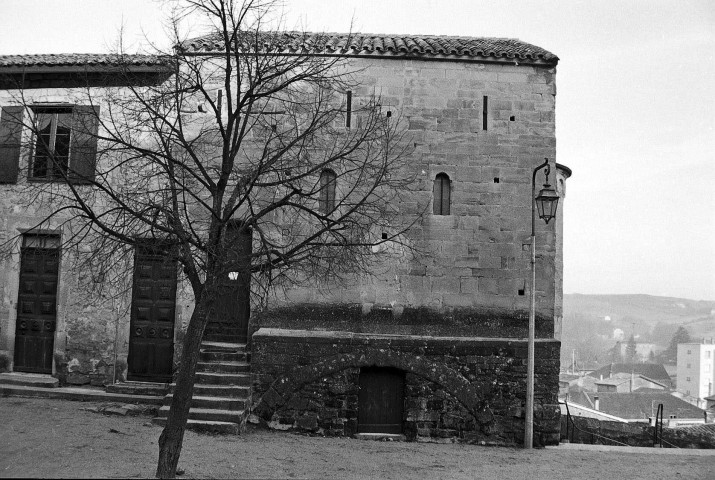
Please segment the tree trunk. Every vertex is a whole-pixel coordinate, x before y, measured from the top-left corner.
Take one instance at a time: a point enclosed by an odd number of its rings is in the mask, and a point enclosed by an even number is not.
[[[175,478],[179,458],[181,451],[186,424],[188,419],[195,378],[195,371],[199,356],[201,343],[205,327],[208,321],[208,303],[207,296],[205,290],[198,300],[187,329],[183,344],[183,349],[176,379],[176,384],[166,425],[159,439],[159,455],[156,478]]]

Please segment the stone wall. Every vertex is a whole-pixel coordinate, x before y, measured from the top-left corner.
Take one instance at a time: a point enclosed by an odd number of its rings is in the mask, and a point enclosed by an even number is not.
[[[612,421],[605,421],[584,417],[571,417],[574,423],[569,423],[569,418],[564,415],[561,419],[561,440],[573,443],[613,445],[623,445],[645,447],[653,447],[654,429],[648,423],[640,422],[627,423]],[[679,428],[662,428],[663,447],[709,449],[715,449],[715,429],[699,427]]]
[[[252,411],[279,429],[293,428],[336,436],[349,435],[357,432],[359,412],[358,403],[358,378],[362,367],[391,367],[405,372],[404,418],[402,431],[411,440],[443,439],[501,444],[518,444],[523,441],[527,341],[500,338],[440,337],[298,330],[262,329],[253,335],[253,354],[251,362],[255,398],[260,398]],[[535,437],[537,445],[558,443],[559,421],[558,394],[559,341],[539,339],[536,343]]]
[[[416,178],[415,191],[398,206],[406,216],[427,212],[409,231],[408,241],[423,253],[412,255],[396,248],[392,259],[377,264],[370,275],[343,286],[323,285],[287,288],[268,303],[273,307],[322,304],[358,304],[365,309],[386,308],[399,312],[403,309],[429,309],[439,314],[457,308],[476,316],[507,312],[522,317],[529,309],[531,180],[532,170],[546,157],[555,161],[555,69],[538,66],[392,59],[353,59],[349,68],[361,70],[353,76],[357,85],[352,100],[358,103],[369,94],[381,95],[382,111],[392,110],[395,120],[403,122],[408,153],[408,174]],[[560,234],[560,219],[547,225],[537,221],[537,311],[545,318],[560,320],[561,298],[559,244],[556,237]],[[451,181],[451,215],[432,215],[433,183],[439,173],[446,173]],[[562,192],[564,174],[558,184],[554,169],[549,182]],[[552,323],[548,336],[553,337],[560,325]],[[482,119],[485,96],[487,109],[486,126]],[[545,178],[540,175],[537,181],[539,189]]]

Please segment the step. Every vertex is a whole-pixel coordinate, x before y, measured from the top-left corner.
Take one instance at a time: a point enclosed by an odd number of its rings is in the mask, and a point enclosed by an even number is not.
[[[207,351],[203,349],[200,352],[200,362],[229,361],[247,361],[247,352],[223,352]]]
[[[226,397],[200,396],[192,396],[191,404],[192,408],[216,409],[221,410],[229,410],[233,411],[245,409],[247,400],[245,399]],[[164,397],[164,405],[170,405],[173,399],[173,394],[169,394]]]
[[[138,395],[147,395],[164,396],[168,391],[169,384],[163,383],[147,382],[128,381],[124,382],[120,382],[106,386],[106,392],[111,393]]]
[[[245,344],[247,338],[245,334],[241,335],[235,335],[223,333],[213,333],[209,332],[204,334],[203,341],[209,341],[219,343]]]
[[[201,344],[200,350],[210,352],[227,352],[240,353],[246,351],[246,347],[245,343],[235,343],[216,341],[210,341],[204,340]]]
[[[233,434],[239,434],[241,430],[241,425],[237,423],[232,422],[214,421],[210,421],[189,419],[186,425],[186,429],[194,431]],[[165,426],[167,418],[163,417],[154,417],[151,422],[157,425]]]
[[[190,407],[189,419],[198,420],[216,421],[242,423],[244,419],[244,410],[229,410],[205,408],[198,408]],[[171,406],[165,405],[159,409],[158,414],[159,417],[167,417]]]
[[[16,372],[10,373],[0,373],[0,384],[34,387],[49,388],[55,388],[59,386],[59,380],[47,374],[39,374]]]
[[[197,362],[196,372],[206,372],[229,373],[246,373],[250,371],[250,365],[244,361],[225,361],[219,362],[216,361],[212,362]]]
[[[250,386],[228,385],[221,385],[203,384],[195,383],[193,391],[194,395],[205,396],[225,397],[234,398],[245,399],[249,398],[251,391]],[[170,384],[170,392],[173,393],[175,388],[175,384]]]
[[[230,373],[208,372],[196,372],[196,383],[199,384],[228,385],[236,385],[249,386],[251,381],[250,374],[242,373]]]

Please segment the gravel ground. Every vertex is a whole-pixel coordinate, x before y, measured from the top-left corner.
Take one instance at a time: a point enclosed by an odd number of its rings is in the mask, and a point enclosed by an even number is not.
[[[623,449],[582,450],[571,446],[528,451],[510,448],[481,447],[469,445],[363,441],[343,438],[321,438],[254,429],[240,436],[217,436],[187,432],[179,465],[185,472],[182,478],[206,478],[411,479],[560,479],[564,478],[649,479],[715,479],[715,451],[676,451],[649,449]],[[31,398],[0,398],[0,477],[152,478],[154,474],[161,428],[152,425],[148,415],[128,416],[109,415],[100,412],[107,404]]]

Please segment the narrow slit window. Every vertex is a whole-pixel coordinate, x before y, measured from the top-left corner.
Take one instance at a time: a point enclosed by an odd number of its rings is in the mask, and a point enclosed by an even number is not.
[[[450,215],[451,189],[451,181],[447,174],[443,173],[439,173],[435,178],[433,192],[434,199],[433,202],[433,215]]]
[[[351,124],[352,102],[352,91],[347,91],[346,94],[346,110],[345,127],[347,128],[351,128]]]
[[[336,173],[331,170],[327,169],[322,171],[320,178],[320,185],[319,208],[320,212],[327,215],[335,209]]]
[[[487,132],[488,126],[488,96],[484,96],[483,99],[483,130]]]

